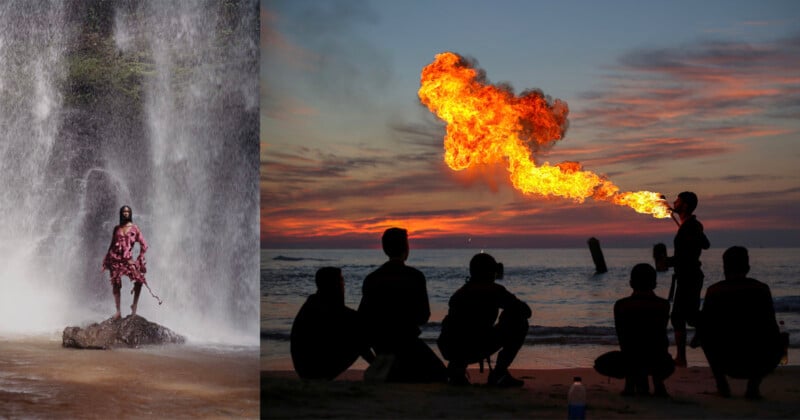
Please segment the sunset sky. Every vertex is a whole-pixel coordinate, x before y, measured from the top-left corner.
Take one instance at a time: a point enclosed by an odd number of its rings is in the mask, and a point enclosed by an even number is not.
[[[693,190],[700,198],[697,214],[714,246],[800,246],[800,1],[443,1],[281,1],[265,0],[261,11],[261,248],[379,248],[381,231],[393,225],[408,228],[413,247],[585,247],[587,238],[598,237],[604,246],[650,246],[657,242],[671,243],[677,226],[669,219],[657,219],[605,202],[547,198],[515,191],[502,164],[454,172],[443,161],[445,124],[419,102],[420,73],[439,53],[450,51],[475,60],[491,83],[509,85],[518,94],[534,88],[569,105],[569,127],[563,140],[533,156],[536,164],[579,161],[585,169],[605,176],[625,191],[652,190],[666,195],[670,203],[680,191]]]

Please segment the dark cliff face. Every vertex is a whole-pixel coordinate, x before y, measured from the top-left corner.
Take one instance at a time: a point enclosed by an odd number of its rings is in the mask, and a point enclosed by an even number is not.
[[[110,0],[76,1],[68,2],[66,17],[70,39],[66,54],[67,74],[62,86],[63,98],[62,124],[56,144],[56,154],[70,164],[53,169],[66,177],[80,181],[66,187],[69,192],[64,204],[68,204],[70,198],[80,198],[80,202],[71,202],[73,208],[82,208],[78,231],[85,251],[81,266],[76,268],[78,278],[97,279],[93,272],[108,246],[112,226],[108,223],[115,220],[122,182],[132,196],[140,197],[147,194],[149,172],[137,170],[142,166],[142,157],[150,154],[144,110],[144,91],[153,67],[150,53],[144,49],[123,52],[118,49],[114,37],[115,16],[119,7],[135,7],[139,2],[125,2]],[[96,287],[95,282],[86,282],[79,289],[78,293],[93,295],[97,301],[107,296],[107,291]],[[136,208],[138,214],[146,209]]]
[[[86,249],[83,273],[76,274],[81,278],[94,277],[93,272],[108,245],[111,231],[107,221],[116,219],[117,203],[123,194],[135,197],[140,206],[134,212],[140,215],[154,213],[153,186],[160,181],[151,169],[153,125],[146,105],[161,99],[153,96],[163,93],[156,85],[164,77],[168,78],[172,96],[166,100],[174,104],[180,119],[193,118],[191,88],[201,68],[224,68],[223,76],[238,77],[234,72],[257,77],[258,69],[257,53],[244,63],[232,54],[242,42],[242,31],[251,31],[251,42],[257,42],[257,32],[243,26],[241,16],[254,12],[251,2],[225,1],[208,2],[221,16],[212,27],[204,28],[215,40],[208,50],[177,52],[167,75],[159,74],[153,46],[141,40],[149,35],[143,32],[156,30],[153,21],[165,12],[157,9],[158,2],[103,0],[77,1],[69,2],[67,18],[70,40],[66,53],[67,74],[63,83],[63,99],[62,124],[57,143],[58,153],[68,165],[54,164],[53,171],[66,178],[82,180],[66,187],[70,191],[62,204],[75,208],[82,207],[80,235]],[[206,97],[203,112],[215,117],[193,124],[198,136],[215,136],[214,156],[208,158],[207,171],[218,175],[220,181],[239,186],[254,173],[258,173],[258,107],[249,107],[239,91],[225,88],[225,83],[221,81],[215,98]],[[221,188],[216,193],[220,203],[242,202],[242,198],[235,189]],[[122,49],[114,31],[125,16],[131,41]],[[220,206],[207,210],[206,220],[217,221],[228,217],[228,208]],[[166,177],[180,180],[185,169],[181,161],[166,169]],[[244,270],[247,261],[213,261],[214,253],[208,253],[209,265],[238,264],[233,270]],[[105,294],[90,283],[84,292],[96,294],[100,300]],[[242,255],[247,250],[238,248],[234,255]],[[81,197],[81,202],[68,202],[75,197]],[[251,88],[258,89],[256,79]],[[257,198],[257,189],[250,193]]]

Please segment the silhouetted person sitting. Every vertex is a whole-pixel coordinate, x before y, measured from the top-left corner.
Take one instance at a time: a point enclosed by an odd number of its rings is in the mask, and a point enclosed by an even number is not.
[[[449,361],[447,369],[450,383],[460,385],[469,383],[466,374],[466,368],[468,364],[481,361],[499,350],[494,370],[489,373],[488,385],[504,387],[513,387],[522,386],[524,382],[511,376],[508,369],[523,344],[529,328],[528,320],[532,314],[530,307],[500,285],[495,283],[499,266],[491,254],[479,253],[470,260],[470,278],[467,283],[457,290],[449,300],[449,312],[442,322],[442,330],[437,343],[444,358]]]
[[[405,265],[409,252],[407,230],[399,228],[390,228],[385,231],[382,237],[383,249],[389,260],[366,277],[363,283],[362,297],[358,310],[366,324],[369,343],[379,357],[383,356],[394,360],[385,380],[392,382],[446,382],[446,374],[444,364],[429,347],[419,338],[421,332],[420,327],[428,322],[430,315],[430,310],[425,276],[419,270]]]
[[[776,367],[782,355],[782,343],[776,318],[770,289],[767,285],[756,280],[746,277],[750,269],[747,248],[735,246],[726,250],[723,255],[723,267],[725,279],[712,285],[707,289],[698,328],[701,344],[715,378],[719,393],[725,397],[730,397],[730,388],[725,375],[742,379],[748,379],[745,397],[755,399],[761,398],[759,389],[762,379]]]
[[[669,319],[670,306],[667,300],[655,295],[657,274],[654,268],[648,264],[637,264],[631,271],[630,285],[633,291],[631,296],[618,300],[614,306],[614,315],[616,331],[624,362],[624,369],[626,374],[623,395],[649,395],[648,376],[652,376],[655,396],[668,396],[663,381],[674,372],[674,363],[668,351],[669,343],[667,332],[667,326]]]
[[[323,267],[318,270],[315,277],[317,292],[308,297],[296,316],[292,327],[290,339],[290,351],[296,372],[302,379],[333,379],[351,366],[360,355],[370,363],[374,357],[367,344],[362,323],[357,312],[344,304],[344,281],[340,269],[335,267]]]

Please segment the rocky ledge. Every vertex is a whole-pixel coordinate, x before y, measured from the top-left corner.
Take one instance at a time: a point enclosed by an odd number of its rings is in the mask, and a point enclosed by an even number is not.
[[[62,347],[85,349],[108,349],[118,347],[125,347],[134,348],[143,345],[152,345],[174,343],[183,344],[186,338],[159,324],[149,321],[138,315],[130,315],[124,318],[116,319],[110,318],[100,323],[94,323],[84,328],[76,327],[66,327],[62,335]]]

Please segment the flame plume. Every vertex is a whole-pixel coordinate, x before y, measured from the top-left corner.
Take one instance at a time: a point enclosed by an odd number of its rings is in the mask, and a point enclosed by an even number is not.
[[[563,137],[568,124],[567,115],[569,111],[566,103],[559,100],[551,101],[538,91],[530,91],[517,96],[508,90],[487,83],[482,71],[477,70],[462,57],[452,52],[437,54],[434,61],[423,69],[418,94],[421,101],[432,112],[447,123],[444,141],[446,163],[452,170],[463,170],[473,165],[506,163],[512,185],[522,193],[563,197],[582,203],[587,197],[630,207],[640,213],[650,214],[657,218],[670,218],[669,208],[661,194],[648,191],[620,192],[618,187],[604,177],[583,169],[579,162],[564,162],[554,165],[546,163],[537,166],[532,157],[532,151],[551,146]]]

